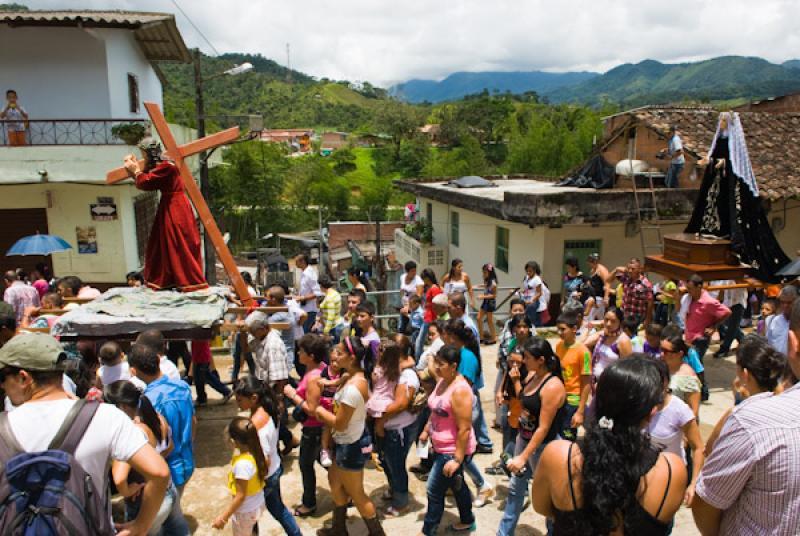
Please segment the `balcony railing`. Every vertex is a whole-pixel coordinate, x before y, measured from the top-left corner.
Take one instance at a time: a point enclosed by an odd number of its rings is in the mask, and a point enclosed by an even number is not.
[[[112,133],[112,128],[119,125],[136,124],[147,125],[147,121],[143,119],[33,119],[23,122],[4,120],[0,120],[0,145],[5,146],[12,145],[9,134],[9,127],[15,127],[24,122],[25,127],[25,146],[98,145],[124,145],[128,143]]]

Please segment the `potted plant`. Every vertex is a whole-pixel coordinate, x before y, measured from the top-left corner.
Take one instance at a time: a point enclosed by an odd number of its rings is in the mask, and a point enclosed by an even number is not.
[[[122,123],[112,126],[111,131],[112,135],[118,139],[122,140],[125,144],[135,146],[146,136],[146,127],[144,123],[138,122],[131,122],[129,123]]]

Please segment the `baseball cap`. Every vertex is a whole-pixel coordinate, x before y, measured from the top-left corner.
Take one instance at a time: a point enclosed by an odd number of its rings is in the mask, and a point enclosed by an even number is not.
[[[52,335],[41,333],[24,333],[11,338],[0,350],[0,369],[10,366],[30,371],[54,371],[63,369],[67,355],[60,343]]]

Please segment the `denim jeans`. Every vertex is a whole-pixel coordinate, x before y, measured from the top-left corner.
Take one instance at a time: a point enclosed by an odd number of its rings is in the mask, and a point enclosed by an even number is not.
[[[422,326],[418,335],[415,342],[414,349],[415,361],[419,361],[420,358],[423,352],[426,341],[428,334],[430,324],[425,321]]]
[[[476,520],[472,510],[472,497],[468,487],[463,481],[463,465],[450,477],[446,477],[443,473],[443,468],[446,463],[453,459],[452,455],[433,453],[433,465],[427,481],[427,494],[428,504],[424,519],[422,533],[428,536],[436,534],[438,526],[441,521],[445,505],[445,496],[447,489],[452,489],[458,510],[461,523],[470,524]]]
[[[731,307],[731,314],[725,323],[719,326],[719,330],[722,341],[720,345],[719,351],[724,353],[730,350],[734,340],[740,343],[744,336],[740,326],[741,321],[745,310],[744,306],[740,304],[736,304]]]
[[[479,391],[473,387],[473,391],[474,395],[473,400],[472,417],[473,427],[475,432],[478,445],[485,447],[492,448],[493,444],[490,438],[481,403]]]
[[[577,411],[579,406],[570,404],[568,401],[564,406],[563,421],[560,423],[553,423],[553,426],[559,425],[559,437],[566,440],[573,441],[577,440],[577,428],[573,428],[571,425],[572,419]]]
[[[537,301],[533,303],[528,305],[527,305],[525,310],[525,314],[528,319],[534,327],[541,327],[541,316],[539,310],[538,312],[539,302]]]
[[[156,536],[162,532],[162,528],[174,509],[179,499],[175,486],[171,482],[166,491],[164,498],[154,519],[148,532],[148,536]],[[125,511],[126,521],[134,521],[138,515],[141,505],[141,496],[135,501],[131,501],[125,500]],[[188,525],[182,515],[180,517],[185,527],[185,531],[179,531],[167,533],[183,536],[189,534]]]
[[[523,509],[524,502],[529,490],[529,484],[532,477],[539,458],[546,444],[541,444],[529,458],[524,470],[521,473],[512,475],[509,485],[509,489],[504,511],[496,536],[513,536],[518,522]],[[515,449],[515,455],[519,455],[527,445],[527,441],[518,436]]]
[[[303,487],[302,501],[302,505],[307,508],[316,508],[316,484],[315,463],[319,457],[321,448],[322,427],[306,427],[302,428],[302,436],[299,453],[298,465],[300,469]]]
[[[182,512],[180,504],[181,494],[177,488],[170,486],[170,490],[174,490],[175,496],[171,509],[167,517],[164,521],[159,532],[159,536],[190,536],[190,528]]]
[[[275,472],[265,480],[264,494],[266,507],[274,519],[278,521],[287,535],[294,536],[303,536],[294,518],[285,505],[281,497],[280,481],[283,471],[281,465]]]
[[[386,429],[382,449],[379,454],[380,458],[392,495],[391,506],[397,509],[405,508],[408,504],[408,475],[406,467],[406,461],[411,446],[416,436],[417,421],[400,430]]]
[[[222,382],[217,371],[210,371],[210,363],[194,363],[194,381],[197,393],[197,402],[204,403],[208,400],[205,389],[206,383],[215,390],[224,396],[226,396],[230,393],[230,389],[225,385]]]
[[[235,337],[234,347],[232,356],[233,360],[233,367],[231,375],[231,380],[235,383],[238,379],[241,368],[241,360],[242,356],[241,339],[238,333]],[[255,374],[255,366],[253,356],[251,352],[247,351],[243,353],[248,367],[249,374]]]
[[[471,457],[469,459],[464,461],[463,466],[464,470],[473,482],[478,492],[483,488],[485,484],[485,480],[482,474],[480,469]]]
[[[684,167],[684,163],[671,163],[667,172],[665,179],[665,186],[668,188],[678,188],[679,184],[679,177]]]
[[[318,313],[317,311],[311,311],[307,313],[307,318],[303,325],[303,329],[304,333],[308,333],[311,329],[315,323]]]

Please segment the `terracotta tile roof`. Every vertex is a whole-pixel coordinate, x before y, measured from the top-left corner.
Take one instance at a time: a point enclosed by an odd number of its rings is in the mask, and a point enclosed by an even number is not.
[[[174,15],[167,13],[139,12],[125,11],[60,10],[52,11],[32,10],[30,11],[14,11],[0,12],[0,23],[12,26],[45,26],[103,28],[122,28],[132,30],[146,57],[151,61],[164,61],[191,62],[192,58],[177,27]]]
[[[783,198],[800,197],[800,113],[791,112],[777,113],[753,112],[739,112],[753,169],[757,179],[761,196],[773,200]],[[706,156],[716,129],[719,112],[711,108],[695,107],[661,107],[651,106],[624,112],[666,137],[672,124],[677,125],[686,150],[697,156]]]

